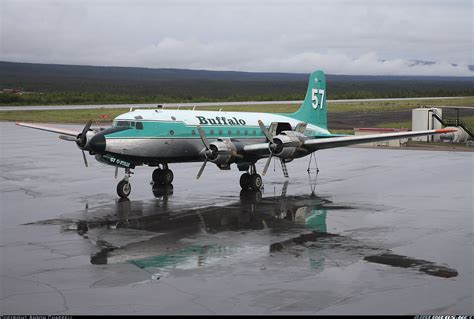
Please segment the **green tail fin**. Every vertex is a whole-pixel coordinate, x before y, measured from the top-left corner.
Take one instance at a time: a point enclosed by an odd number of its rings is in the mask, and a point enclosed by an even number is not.
[[[318,126],[327,130],[327,120],[326,97],[326,88],[325,75],[323,71],[319,70],[311,73],[305,98],[301,106],[296,112],[289,115],[289,116],[301,121]]]

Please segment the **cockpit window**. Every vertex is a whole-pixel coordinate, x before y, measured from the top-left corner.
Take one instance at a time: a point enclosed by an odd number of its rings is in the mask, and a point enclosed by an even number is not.
[[[136,129],[141,130],[143,129],[143,123],[141,122],[136,122]]]
[[[118,120],[120,121],[114,121],[114,126],[117,127],[129,127],[131,126],[131,122],[129,121],[122,121]]]

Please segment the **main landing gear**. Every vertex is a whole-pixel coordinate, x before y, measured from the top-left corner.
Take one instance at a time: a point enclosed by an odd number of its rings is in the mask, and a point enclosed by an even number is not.
[[[162,168],[159,167],[153,171],[152,177],[152,181],[154,186],[161,185],[170,185],[172,182],[174,178],[174,174],[173,174],[172,170],[169,169],[167,164],[162,164]]]
[[[240,185],[243,190],[260,190],[263,186],[263,182],[261,176],[258,174],[256,172],[255,164],[251,164],[249,171],[241,175],[240,180]]]

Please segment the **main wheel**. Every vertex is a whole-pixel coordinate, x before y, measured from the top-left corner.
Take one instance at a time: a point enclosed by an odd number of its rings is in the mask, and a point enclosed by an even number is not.
[[[152,179],[155,184],[163,183],[162,182],[163,170],[160,168],[158,168],[154,170],[152,174]]]
[[[249,187],[249,183],[250,175],[249,173],[245,173],[241,175],[240,180],[239,182],[241,187],[243,190],[247,190]]]
[[[119,182],[117,186],[117,194],[122,198],[126,198],[130,195],[131,191],[131,184],[127,181],[123,180]]]
[[[249,188],[253,190],[260,190],[263,184],[263,182],[261,176],[258,174],[252,174],[254,175],[250,175],[249,184]]]
[[[162,182],[166,185],[170,185],[172,182],[174,178],[174,176],[173,172],[169,169],[165,169],[163,172],[162,177]]]

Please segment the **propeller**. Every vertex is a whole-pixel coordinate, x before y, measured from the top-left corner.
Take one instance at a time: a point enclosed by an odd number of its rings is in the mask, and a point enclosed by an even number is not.
[[[64,135],[59,135],[59,138],[63,140],[76,142],[77,140],[77,138],[72,136]]]
[[[263,133],[269,141],[270,154],[269,156],[262,172],[262,176],[265,176],[269,166],[273,157],[273,152],[278,149],[279,145],[275,141],[273,136],[272,135],[261,120],[258,120],[258,122],[259,126]],[[280,159],[282,167],[283,172],[285,177],[288,178],[288,174],[286,166],[286,164],[283,159]]]
[[[86,146],[87,142],[87,135],[86,135],[90,128],[92,124],[92,120],[90,120],[84,127],[82,131],[77,137],[77,138],[76,142],[81,149]]]
[[[210,156],[212,156],[212,153],[211,146],[208,141],[206,137],[204,132],[200,126],[197,126],[197,129],[201,139],[206,149],[205,152],[205,160],[203,163],[203,164],[197,174],[196,179],[199,179],[207,163]]]
[[[85,145],[86,147],[87,141],[87,133],[89,130],[91,126],[93,121],[91,119],[84,127],[81,133],[76,136],[77,137],[63,135],[59,135],[59,138],[63,140],[68,141],[76,142],[76,143],[81,150],[85,166],[88,167],[88,164],[86,156],[84,150]]]
[[[206,166],[207,162],[214,159],[219,155],[229,155],[233,153],[229,150],[219,150],[218,147],[209,143],[205,135],[205,133],[200,126],[196,126],[201,139],[205,147],[205,160],[198,173],[195,179],[199,179]],[[233,154],[233,156],[238,157],[242,157],[241,155],[237,154]]]

